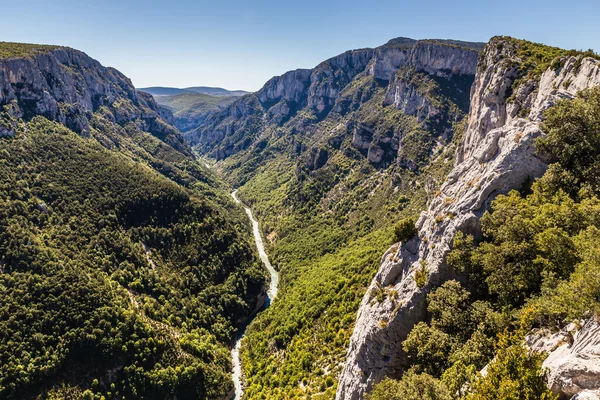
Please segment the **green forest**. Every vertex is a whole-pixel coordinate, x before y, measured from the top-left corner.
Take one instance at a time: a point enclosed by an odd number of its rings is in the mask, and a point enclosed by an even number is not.
[[[57,123],[36,116],[13,137],[0,139],[0,333],[0,397],[7,399],[42,398],[121,398],[125,399],[177,397],[181,399],[216,398],[225,396],[231,389],[229,345],[239,325],[252,311],[263,288],[265,278],[252,246],[245,216],[226,196],[206,183],[212,179],[206,174],[203,182],[193,177],[202,177],[202,170],[180,155],[174,164],[160,160],[160,174],[147,162],[135,161],[123,151],[106,149],[96,140],[83,138]],[[137,132],[148,143],[158,142],[146,133]]]

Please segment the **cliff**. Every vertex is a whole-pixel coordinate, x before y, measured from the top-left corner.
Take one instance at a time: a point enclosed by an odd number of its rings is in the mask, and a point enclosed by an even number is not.
[[[90,136],[95,125],[94,114],[100,112],[110,120],[123,127],[132,122],[140,130],[148,132],[183,153],[190,154],[189,149],[176,129],[168,124],[173,121],[170,112],[156,104],[151,95],[136,91],[130,80],[114,68],[105,67],[82,52],[64,47],[2,43],[3,49],[13,49],[0,58],[0,108],[5,119],[13,122],[0,125],[0,136],[14,135],[16,121],[20,119],[26,122],[35,116],[42,116],[50,120],[59,122],[83,136]]]
[[[247,149],[259,142],[272,130],[280,129],[291,134],[305,130],[332,115],[344,116],[353,111],[372,98],[377,88],[387,88],[389,95],[383,106],[391,105],[411,115],[419,115],[424,128],[435,125],[441,132],[449,130],[452,122],[461,118],[455,113],[460,107],[453,108],[436,100],[451,86],[463,86],[463,103],[468,103],[468,91],[474,76],[480,44],[437,40],[418,41],[405,38],[397,38],[378,48],[348,51],[323,62],[311,70],[302,69],[288,72],[270,80],[258,92],[243,97],[222,111],[211,114],[203,124],[186,135],[186,139],[200,152],[220,160]],[[364,136],[360,141],[367,152],[372,144],[371,158],[375,164],[388,160],[395,160],[400,146],[383,149],[378,142]],[[405,107],[406,98],[402,95],[403,85],[411,87],[414,105]],[[403,133],[397,132],[384,141],[398,142]],[[406,69],[420,73],[418,83],[412,76],[406,77]],[[358,90],[362,93],[360,97],[356,96]]]
[[[348,350],[346,365],[340,378],[336,398],[340,400],[361,400],[372,386],[387,376],[400,376],[409,364],[402,348],[402,343],[415,324],[426,317],[426,295],[434,288],[456,276],[444,259],[450,250],[454,235],[459,231],[480,236],[479,219],[497,195],[519,188],[528,180],[541,176],[547,168],[545,159],[536,153],[533,143],[534,139],[544,134],[540,128],[542,113],[562,98],[571,98],[583,89],[600,84],[600,62],[591,58],[564,55],[555,63],[545,65],[540,74],[530,73],[523,76],[526,60],[519,50],[520,42],[510,38],[496,37],[491,40],[481,54],[471,94],[468,128],[456,157],[456,163],[437,195],[417,222],[418,235],[404,243],[394,245],[382,257],[380,268],[363,299]],[[398,293],[397,297],[376,301],[370,294],[382,289],[388,289]],[[397,90],[408,102],[389,100],[406,108],[414,108],[409,91],[399,85]],[[414,273],[425,268],[426,280],[425,285],[417,286]]]

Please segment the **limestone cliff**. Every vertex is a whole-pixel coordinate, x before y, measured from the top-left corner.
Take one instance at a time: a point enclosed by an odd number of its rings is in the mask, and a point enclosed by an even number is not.
[[[498,37],[492,39],[480,56],[476,77],[472,88],[468,128],[457,156],[456,164],[438,194],[417,222],[418,235],[407,242],[394,245],[383,255],[380,268],[363,299],[347,354],[347,361],[339,382],[336,398],[340,400],[361,400],[372,386],[387,376],[399,376],[407,366],[407,360],[402,348],[402,343],[414,325],[426,316],[426,294],[455,275],[444,261],[456,232],[461,231],[479,236],[479,220],[491,201],[498,195],[520,187],[526,180],[541,176],[545,171],[547,166],[543,158],[536,154],[533,143],[535,138],[544,134],[540,128],[542,113],[561,98],[570,98],[583,89],[600,84],[600,62],[590,58],[565,57],[546,69],[540,76],[530,75],[522,77],[520,68],[523,62],[515,40]],[[413,106],[409,90],[401,87],[393,91],[408,102],[397,101],[397,105],[408,108],[427,108],[424,103]],[[398,296],[389,296],[380,302],[370,294],[381,289],[393,290]],[[416,270],[426,271],[427,280],[420,288],[414,279]],[[424,56],[420,65],[437,65]]]
[[[114,68],[105,67],[82,52],[64,47],[48,47],[43,50],[0,59],[0,111],[14,123],[20,119],[26,122],[34,116],[40,115],[63,124],[74,131],[84,136],[91,135],[93,113],[103,110],[120,126],[132,123],[145,132],[149,132],[178,150],[189,154],[189,149],[176,129],[168,124],[173,121],[171,113],[157,105],[151,95],[136,91],[130,80]],[[5,124],[0,127],[0,136],[12,135],[15,127]]]
[[[390,97],[382,105],[395,107],[410,115],[419,116],[419,120],[425,128],[434,127],[441,133],[448,131],[451,124],[462,117],[467,108],[459,106],[453,107],[439,100],[440,95],[449,87],[462,87],[462,101],[450,100],[454,103],[468,104],[468,90],[474,78],[480,44],[439,40],[418,41],[405,38],[397,38],[378,48],[348,51],[321,63],[312,70],[299,69],[271,79],[258,92],[243,97],[222,111],[211,114],[203,124],[186,135],[186,139],[202,153],[220,160],[242,151],[262,141],[269,129],[276,130],[280,128],[292,134],[299,131],[304,131],[333,114],[341,116],[356,110],[373,96],[377,89],[386,87]],[[388,138],[368,137],[359,138],[365,151],[371,154],[369,158],[374,164],[396,159],[400,146],[384,144],[398,143],[405,132],[400,131]],[[407,76],[406,69],[420,74],[417,80]],[[360,135],[360,131],[352,132],[349,128],[349,134]],[[357,121],[353,126],[359,126],[363,121]],[[403,106],[409,101],[410,107]],[[393,92],[399,93],[394,98]]]

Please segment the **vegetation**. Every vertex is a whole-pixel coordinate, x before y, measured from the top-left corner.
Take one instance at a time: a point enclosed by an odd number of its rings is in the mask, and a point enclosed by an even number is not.
[[[398,383],[385,381],[374,388],[375,399],[393,395],[398,389],[412,384],[416,374],[427,374],[423,379],[430,389],[443,385],[457,398],[476,399],[554,399],[545,384],[541,367],[545,355],[532,353],[522,347],[523,336],[533,327],[558,329],[570,322],[597,315],[600,309],[600,252],[597,245],[600,233],[600,205],[597,166],[597,160],[590,155],[600,153],[600,117],[597,111],[600,106],[600,87],[580,93],[577,99],[561,101],[545,115],[546,136],[538,141],[538,148],[554,161],[544,176],[535,182],[530,189],[497,197],[481,220],[484,240],[475,244],[473,237],[459,233],[455,237],[453,251],[448,255],[447,262],[467,278],[464,284],[453,281],[447,282],[428,295],[430,320],[416,325],[403,345],[411,360],[412,368]],[[487,373],[483,375],[476,373],[487,363]]]
[[[122,150],[108,150],[93,139],[84,139],[57,123],[36,116],[13,137],[0,140],[0,311],[0,397],[10,399],[65,396],[69,393],[86,398],[214,398],[223,396],[231,389],[229,343],[235,334],[237,324],[251,312],[264,282],[263,272],[253,252],[243,214],[221,195],[196,178],[202,172],[189,168],[190,174],[163,160],[164,174],[160,174],[143,162],[133,160],[131,153],[146,154],[143,146],[134,148],[132,142],[124,141]],[[187,189],[167,178],[165,174],[188,185]],[[183,168],[186,158],[181,156],[174,161]],[[159,161],[154,156],[146,155],[147,160]],[[149,144],[154,143],[150,135],[145,134]]]
[[[413,218],[406,218],[397,223],[394,227],[394,237],[393,242],[403,242],[409,240],[417,234],[417,230],[415,226],[416,222],[416,218],[412,217]]]
[[[242,364],[247,383],[246,397],[269,399],[296,398],[333,399],[345,357],[357,310],[383,253],[394,236],[394,223],[419,213],[433,194],[431,188],[439,186],[452,165],[454,150],[451,140],[453,132],[460,133],[464,126],[461,122],[464,115],[459,107],[454,106],[455,113],[447,135],[441,137],[437,131],[424,129],[417,119],[391,106],[384,106],[385,88],[372,77],[360,75],[343,88],[340,103],[345,105],[340,113],[332,112],[324,119],[307,109],[298,110],[285,122],[265,126],[262,112],[252,113],[246,121],[229,121],[233,124],[246,124],[222,142],[223,151],[234,146],[239,151],[217,164],[226,179],[239,189],[239,197],[251,207],[259,220],[272,263],[281,272],[278,298],[269,309],[259,315],[249,326],[241,350]],[[397,160],[398,151],[389,148],[379,163],[369,162],[366,151],[352,145],[353,128],[365,125],[380,141],[402,139],[402,161]],[[399,224],[400,239],[415,235],[414,218]],[[430,97],[441,96],[440,86],[431,84]],[[383,288],[375,296],[381,298],[395,295]],[[433,152],[435,141],[446,143],[440,150]],[[439,104],[451,104],[450,99]]]
[[[0,58],[6,59],[19,58],[26,58],[50,52],[59,48],[61,46],[48,45],[30,44],[20,43],[4,42],[0,42]]]
[[[184,131],[197,127],[203,118],[207,116],[209,112],[221,109],[230,104],[238,98],[237,96],[213,96],[201,93],[191,92],[186,92],[171,96],[156,96],[155,99],[158,103],[170,109],[174,114],[176,121],[176,126]]]

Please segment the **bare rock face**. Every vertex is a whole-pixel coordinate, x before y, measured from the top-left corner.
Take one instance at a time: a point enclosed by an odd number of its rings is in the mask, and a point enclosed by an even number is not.
[[[572,97],[581,89],[600,84],[598,77],[600,62],[589,58],[584,59],[579,69],[575,68],[576,58],[567,59],[563,67],[557,71],[550,69],[544,73],[539,81],[525,82],[515,89],[518,94],[514,103],[506,102],[517,75],[519,61],[513,43],[501,38],[493,38],[482,52],[472,90],[469,125],[454,168],[441,188],[440,192],[417,222],[418,235],[404,244],[392,246],[383,256],[380,268],[363,299],[348,350],[346,364],[338,383],[337,400],[359,400],[378,382],[387,376],[400,376],[407,366],[406,356],[402,349],[402,344],[414,325],[426,316],[426,294],[455,275],[445,261],[455,235],[459,230],[479,237],[480,233],[479,219],[497,195],[519,188],[528,179],[540,177],[548,166],[535,152],[534,139],[543,134],[539,126],[541,113],[561,98]],[[419,270],[427,275],[426,281],[420,288],[415,282],[415,272]],[[382,291],[398,293],[379,302],[373,294]],[[527,118],[518,118],[524,105],[532,105]],[[427,55],[419,58],[424,66],[432,59]],[[567,81],[572,83],[568,85],[559,84]]]
[[[414,66],[420,71],[436,77],[474,76],[479,44],[436,40],[423,42],[404,38],[397,38],[375,49],[361,49],[349,51],[324,61],[311,70],[302,69],[291,71],[269,80],[258,92],[244,96],[224,109],[210,114],[199,127],[186,133],[186,140],[200,152],[220,159],[248,148],[262,139],[265,132],[272,128],[285,128],[290,132],[295,132],[326,118],[332,111],[343,115],[369,100],[377,88],[394,81],[397,71],[408,66]],[[414,114],[437,115],[445,112],[421,104],[426,98],[421,92],[408,88],[414,96],[410,100]],[[390,157],[388,146],[370,142],[358,145],[365,151],[371,148],[369,159],[376,163]],[[343,93],[346,88],[354,84],[360,95],[344,98]],[[361,86],[361,77],[372,76],[376,79],[370,81],[371,86]],[[468,103],[468,90],[463,95]],[[359,142],[363,139],[355,138]],[[450,64],[455,64],[451,69]]]
[[[548,385],[553,392],[567,398],[586,399],[600,399],[600,323],[592,319],[585,321],[583,326],[574,336],[572,345],[564,343],[550,353],[543,364],[543,368],[548,369]]]
[[[392,80],[396,72],[401,68],[408,65],[410,58],[412,45],[408,48],[399,48],[383,46],[376,49],[374,57],[367,71],[368,75],[374,76],[377,79],[388,81]],[[417,41],[412,41],[413,45]]]
[[[374,50],[372,49],[357,50],[349,51],[328,60],[318,65],[312,72],[310,78],[310,85],[307,95],[307,106],[318,116],[323,117],[332,109],[342,90],[355,76],[364,71],[373,56]]]
[[[150,96],[136,91],[129,79],[115,69],[102,66],[99,62],[79,51],[63,47],[58,47],[50,51],[26,57],[0,59],[0,111],[11,120],[22,119],[26,122],[37,114],[61,123],[85,137],[91,133],[90,125],[93,113],[104,107],[112,113],[117,123],[122,125],[133,121],[143,130],[151,133],[184,153],[190,153],[189,149],[177,131],[164,120],[172,118],[169,112],[159,107]],[[13,134],[13,129],[9,126],[0,126],[0,136]]]
[[[453,75],[465,75],[472,74],[478,63],[478,52],[473,47],[477,44],[454,41],[434,40],[425,40],[417,42],[411,53],[411,59],[410,64],[414,66],[417,70],[422,70],[434,75],[448,78]]]

